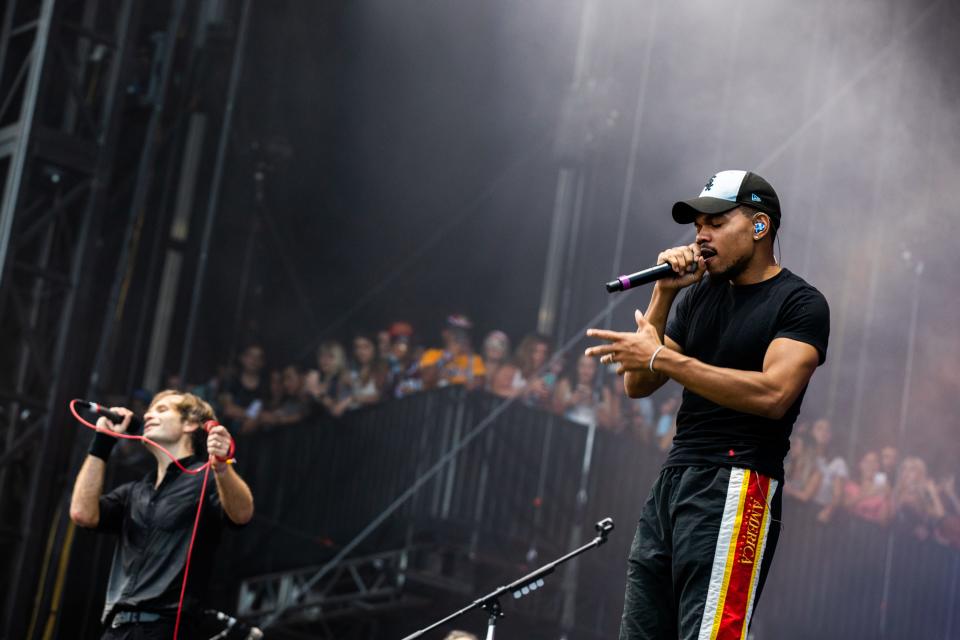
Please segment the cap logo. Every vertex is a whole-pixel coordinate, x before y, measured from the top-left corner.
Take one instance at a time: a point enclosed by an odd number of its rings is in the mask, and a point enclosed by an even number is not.
[[[746,171],[729,170],[720,172],[710,178],[699,197],[708,197],[722,199],[731,202],[737,202],[737,198],[744,179],[746,175]]]
[[[754,193],[752,193],[751,196],[751,200],[754,202],[762,202],[761,198]]]

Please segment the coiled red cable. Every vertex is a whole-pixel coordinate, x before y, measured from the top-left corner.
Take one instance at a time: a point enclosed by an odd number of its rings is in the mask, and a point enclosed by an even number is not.
[[[101,429],[80,416],[75,406],[76,400],[72,400],[69,405],[70,410],[74,417],[82,424],[96,431],[119,439],[138,440],[152,445],[163,451],[182,472],[192,475],[204,473],[194,525],[189,544],[177,612],[173,640],[177,640],[192,554],[202,512],[211,463],[209,460],[201,466],[194,470],[184,467],[168,449],[144,436],[119,433]],[[231,437],[229,453],[227,457],[211,456],[220,462],[232,462],[235,450],[235,443]],[[203,424],[204,430],[208,432],[214,427],[219,425],[215,420],[209,420]]]

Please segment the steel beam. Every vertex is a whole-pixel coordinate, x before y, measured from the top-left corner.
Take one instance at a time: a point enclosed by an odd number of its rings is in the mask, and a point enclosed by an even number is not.
[[[53,14],[54,0],[42,0],[37,20],[28,22],[33,25],[34,35],[32,47],[21,67],[22,72],[14,82],[9,95],[16,95],[20,78],[25,78],[24,92],[20,106],[15,142],[10,147],[10,169],[7,174],[0,206],[0,267],[5,264],[16,207],[21,191],[23,174],[27,162],[28,144],[36,110],[41,78]],[[21,25],[11,25],[8,29],[5,23],[0,47],[5,53],[9,50],[13,33]],[[17,0],[10,0],[7,16],[16,16]],[[7,270],[0,268],[0,289],[5,283]],[[6,60],[6,53],[0,59]]]
[[[239,617],[256,621],[281,613],[281,617],[274,622],[271,630],[289,625],[321,623],[330,619],[360,614],[367,615],[376,610],[396,607],[402,600],[410,550],[400,549],[358,558],[341,563],[334,571],[324,574],[320,580],[315,579],[323,567],[314,566],[247,579],[241,583],[237,609]]]
[[[0,579],[6,586],[0,629],[0,637],[24,637],[38,583],[42,581],[43,554],[62,489],[62,479],[48,471],[64,464],[76,432],[63,430],[67,389],[74,385],[85,364],[71,352],[82,328],[73,324],[88,302],[78,294],[90,276],[94,244],[100,233],[98,225],[111,181],[113,152],[124,91],[123,72],[135,29],[130,28],[141,0],[58,2],[54,0],[9,0],[0,33],[0,58],[10,77],[0,79],[5,90],[0,138],[0,167],[6,166],[0,204],[0,350],[9,360],[0,375],[0,397],[2,401],[0,432],[0,514],[11,534],[1,541]],[[87,54],[93,46],[110,48],[110,42],[118,45],[97,61]],[[79,9],[83,24],[74,29],[65,20]],[[97,84],[92,84],[91,65],[97,65]],[[64,97],[63,86],[72,88]],[[110,33],[96,32],[106,26]]]

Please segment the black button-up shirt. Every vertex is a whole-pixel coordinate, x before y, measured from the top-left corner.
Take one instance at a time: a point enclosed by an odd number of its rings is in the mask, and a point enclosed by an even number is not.
[[[123,484],[99,499],[100,515],[97,531],[118,534],[119,538],[112,562],[102,620],[107,621],[114,610],[136,610],[175,614],[179,601],[186,558],[197,510],[204,473],[188,475],[171,462],[160,485],[156,486],[156,469],[139,481]],[[233,525],[222,508],[212,470],[209,475],[200,524],[193,550],[186,597],[191,604],[204,592],[213,566],[213,556],[224,525]],[[193,455],[179,461],[187,469],[198,469],[203,461]]]

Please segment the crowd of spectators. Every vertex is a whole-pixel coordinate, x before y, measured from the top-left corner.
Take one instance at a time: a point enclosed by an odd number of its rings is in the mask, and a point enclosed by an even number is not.
[[[534,333],[524,336],[513,350],[510,339],[503,331],[492,331],[484,337],[480,354],[474,351],[471,320],[461,314],[446,317],[436,346],[421,346],[410,323],[395,322],[381,332],[353,334],[349,352],[338,340],[323,341],[317,348],[315,361],[307,364],[292,362],[269,368],[263,344],[249,343],[240,353],[234,366],[224,367],[204,384],[191,386],[190,390],[213,403],[233,433],[245,433],[274,429],[322,412],[334,417],[366,406],[445,386],[458,385],[512,399],[527,406],[561,415],[573,422],[620,433],[628,433],[664,450],[671,444],[679,398],[670,396],[658,404],[651,399],[626,401],[618,376],[602,375],[596,360],[583,356],[568,359],[553,351],[550,339]]]
[[[223,367],[215,377],[191,390],[216,404],[233,432],[243,433],[280,428],[321,412],[337,417],[362,407],[453,384],[479,390],[560,415],[573,422],[634,438],[652,447],[667,451],[674,435],[679,396],[661,392],[657,399],[625,399],[619,376],[604,374],[594,358],[552,352],[551,340],[534,332],[523,337],[513,350],[510,338],[500,330],[485,335],[480,353],[474,351],[469,318],[454,314],[445,319],[436,347],[422,347],[410,323],[399,321],[376,333],[355,333],[348,349],[333,339],[319,344],[314,363],[290,363],[269,369],[262,344],[250,344],[240,353],[235,367]],[[903,455],[893,445],[863,452],[855,471],[833,448],[831,422],[820,418],[811,424],[800,422],[794,428],[785,465],[784,493],[792,500],[810,505],[818,522],[826,525],[842,517],[853,517],[885,527],[899,527],[917,537],[960,548],[960,504],[952,472],[934,479],[921,457]]]
[[[832,427],[829,420],[822,418],[810,424],[798,423],[791,436],[790,452],[785,463],[784,493],[794,500],[811,505],[817,520],[825,525],[841,517],[851,517],[883,527],[893,527],[921,539],[933,539],[942,544],[960,549],[960,502],[955,485],[955,476],[951,471],[936,478],[932,476],[925,461],[920,457],[902,454],[896,447],[889,445],[863,452],[854,471],[847,461],[834,450],[832,443]]]

